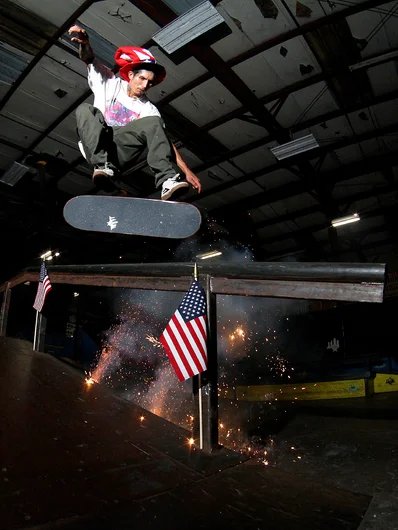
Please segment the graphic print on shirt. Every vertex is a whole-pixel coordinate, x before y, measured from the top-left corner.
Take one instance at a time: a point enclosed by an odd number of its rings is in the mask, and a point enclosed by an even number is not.
[[[104,115],[106,123],[110,126],[124,126],[136,119],[140,119],[140,114],[126,107],[117,100],[115,103],[107,108]]]

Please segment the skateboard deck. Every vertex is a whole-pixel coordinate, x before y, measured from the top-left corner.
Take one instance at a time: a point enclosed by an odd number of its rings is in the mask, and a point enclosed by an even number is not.
[[[196,207],[188,203],[129,197],[95,196],[84,195],[73,198],[66,203],[63,213],[65,221],[75,228],[82,230],[110,233],[179,239],[188,238],[197,232],[201,223],[201,214]]]

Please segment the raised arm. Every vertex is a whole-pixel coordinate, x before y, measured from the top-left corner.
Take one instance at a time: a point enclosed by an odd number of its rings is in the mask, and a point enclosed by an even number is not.
[[[176,155],[176,160],[178,167],[180,167],[183,172],[185,173],[186,179],[192,186],[195,189],[200,193],[201,189],[201,184],[199,179],[188,167],[182,158],[174,144],[172,144],[174,150]]]
[[[93,50],[89,42],[89,38],[87,32],[78,25],[73,25],[68,31],[69,35],[75,33],[76,35],[70,39],[74,42],[77,42],[79,45],[79,58],[83,61],[88,65],[93,64],[95,58]]]

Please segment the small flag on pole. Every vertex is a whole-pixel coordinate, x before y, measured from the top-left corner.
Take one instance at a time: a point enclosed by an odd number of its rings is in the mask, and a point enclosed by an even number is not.
[[[41,312],[44,304],[47,293],[52,289],[51,283],[49,279],[46,267],[44,261],[43,261],[41,265],[39,282],[36,297],[34,302],[33,307],[36,311]]]
[[[160,341],[163,345],[179,380],[183,381],[194,376],[207,369],[207,349],[206,342],[207,338],[206,315],[206,299],[204,290],[200,283],[195,279],[187,293],[160,337]]]

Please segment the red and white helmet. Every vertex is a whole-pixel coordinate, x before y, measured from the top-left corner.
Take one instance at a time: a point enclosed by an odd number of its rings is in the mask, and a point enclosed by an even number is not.
[[[117,49],[115,53],[115,62],[120,67],[119,72],[121,76],[124,80],[129,81],[128,74],[133,68],[139,67],[154,72],[155,76],[156,76],[154,81],[153,86],[159,84],[165,79],[166,71],[164,67],[157,63],[155,57],[146,49],[133,46],[122,46]]]

